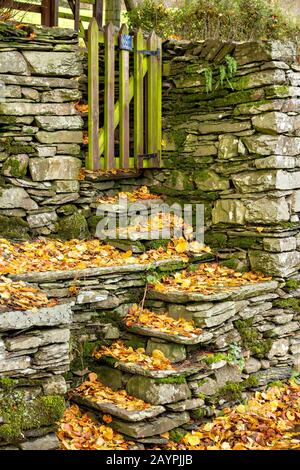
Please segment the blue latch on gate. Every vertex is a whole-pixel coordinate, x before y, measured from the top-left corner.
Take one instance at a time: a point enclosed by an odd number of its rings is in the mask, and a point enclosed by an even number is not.
[[[119,49],[123,50],[132,51],[133,49],[133,40],[132,36],[123,34],[122,34],[120,35],[119,36]]]

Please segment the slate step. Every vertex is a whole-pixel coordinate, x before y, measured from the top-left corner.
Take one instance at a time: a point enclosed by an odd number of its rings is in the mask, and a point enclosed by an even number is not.
[[[137,325],[138,324],[128,327],[124,324],[125,328],[131,333],[137,334],[139,335],[146,336],[163,339],[171,343],[175,343],[187,345],[191,345],[198,344],[206,340],[206,333],[194,334],[188,337],[182,335],[176,334],[172,334],[166,333],[154,328]]]
[[[189,422],[191,418],[187,412],[183,412],[181,413],[167,413],[158,417],[150,419],[144,422],[133,423],[129,422],[122,421],[114,418],[110,425],[114,430],[123,434],[130,437],[137,439],[150,437],[155,436],[159,437],[160,434],[167,432],[171,430]]]
[[[136,375],[140,375],[153,378],[162,378],[184,376],[188,376],[197,373],[204,368],[203,364],[196,365],[185,367],[180,368],[180,367],[173,370],[156,370],[146,369],[141,366],[137,364],[118,361],[116,362],[114,367],[123,371],[129,373]]]
[[[152,418],[162,414],[165,410],[164,406],[158,405],[156,406],[152,405],[148,408],[141,410],[129,410],[116,405],[112,403],[105,403],[97,402],[85,397],[83,397],[79,394],[73,393],[71,399],[72,401],[87,408],[88,408],[112,415],[129,422],[137,422],[142,421],[148,418]]]
[[[185,304],[191,302],[211,302],[225,300],[242,300],[261,295],[271,292],[272,294],[279,284],[277,281],[267,281],[265,282],[250,283],[237,287],[232,287],[220,288],[218,292],[217,289],[213,294],[205,295],[198,292],[189,292],[176,290],[164,292],[153,289],[149,289],[147,292],[147,299],[160,300],[167,302],[178,304]]]

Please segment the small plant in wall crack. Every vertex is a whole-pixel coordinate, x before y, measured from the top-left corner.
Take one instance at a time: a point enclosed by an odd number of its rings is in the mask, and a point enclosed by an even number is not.
[[[204,70],[205,84],[206,92],[209,93],[220,88],[224,88],[226,83],[233,91],[234,87],[231,80],[235,75],[237,71],[238,65],[236,60],[229,54],[225,56],[224,63],[220,65],[218,69],[218,73],[214,85],[214,80],[213,69],[210,67],[206,67]]]

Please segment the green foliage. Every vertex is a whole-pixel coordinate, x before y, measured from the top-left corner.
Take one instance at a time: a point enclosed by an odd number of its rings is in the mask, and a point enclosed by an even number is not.
[[[235,322],[235,326],[239,332],[242,339],[242,343],[245,348],[249,349],[251,353],[255,356],[260,359],[264,358],[271,348],[272,344],[272,339],[264,339],[261,334],[256,328],[252,326],[253,322],[253,318],[245,320],[238,320]]]
[[[227,363],[231,365],[235,365],[239,366],[241,370],[244,368],[245,362],[243,357],[241,348],[235,343],[234,343],[229,346],[229,350],[228,353],[217,352],[217,353],[210,355],[204,358],[203,360],[207,365],[211,365],[215,363],[219,362],[223,360],[227,362]]]
[[[286,299],[282,299],[276,300],[273,302],[273,306],[278,307],[290,309],[298,313],[300,313],[300,303],[299,299],[293,298],[290,298]]]
[[[222,387],[218,391],[216,396],[217,400],[224,399],[227,401],[242,401],[243,397],[242,392],[247,389],[256,387],[258,384],[258,379],[253,375],[247,379],[243,381],[238,383],[229,381]]]
[[[213,364],[221,361],[222,360],[227,360],[227,355],[223,353],[218,352],[218,353],[213,354],[206,357],[205,356],[203,360],[207,365],[211,365]]]
[[[184,376],[179,376],[175,377],[170,377],[154,379],[156,383],[165,384],[185,384],[186,382],[186,380]]]
[[[205,82],[206,92],[209,93],[213,91],[213,72],[211,68],[205,68],[204,70]]]
[[[146,32],[155,29],[157,33],[166,38],[171,37],[195,40],[203,40],[209,38],[214,38],[223,40],[282,39],[296,39],[299,35],[299,27],[289,19],[277,5],[267,0],[192,0],[184,6],[177,8],[167,8],[162,0],[142,0],[133,11],[127,13],[130,28],[142,27]],[[224,78],[224,68],[219,74]],[[228,64],[231,68],[234,72],[234,64]]]
[[[181,441],[187,433],[187,431],[182,428],[176,428],[172,430],[171,430],[169,434],[169,439],[172,441],[177,443]]]
[[[239,366],[240,369],[243,370],[245,365],[245,361],[243,356],[241,347],[235,343],[234,343],[229,346],[229,352],[228,350],[226,361],[230,364]]]
[[[62,417],[65,407],[65,402],[63,397],[57,395],[40,397],[33,399],[28,399],[26,395],[26,391],[20,390],[9,391],[0,398],[0,414],[3,418],[4,424],[0,425],[0,438],[10,442],[21,440],[23,439],[23,431],[40,428],[40,427],[53,425]]]
[[[289,291],[295,290],[299,287],[300,283],[300,281],[295,279],[290,279],[288,280],[287,280],[284,287]]]

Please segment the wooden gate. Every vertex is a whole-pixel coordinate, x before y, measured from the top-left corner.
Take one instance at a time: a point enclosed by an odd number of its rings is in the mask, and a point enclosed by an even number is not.
[[[161,154],[162,59],[162,50],[161,39],[153,32],[146,40],[139,29],[133,36],[129,35],[127,26],[123,24],[119,32],[115,32],[115,27],[111,23],[105,26],[104,31],[99,31],[97,22],[94,18],[89,25],[88,36],[88,135],[89,145],[86,166],[89,170],[105,169],[103,170],[159,167]],[[100,115],[99,94],[99,87],[104,75],[104,100]],[[99,66],[99,44],[104,45],[104,65]]]

